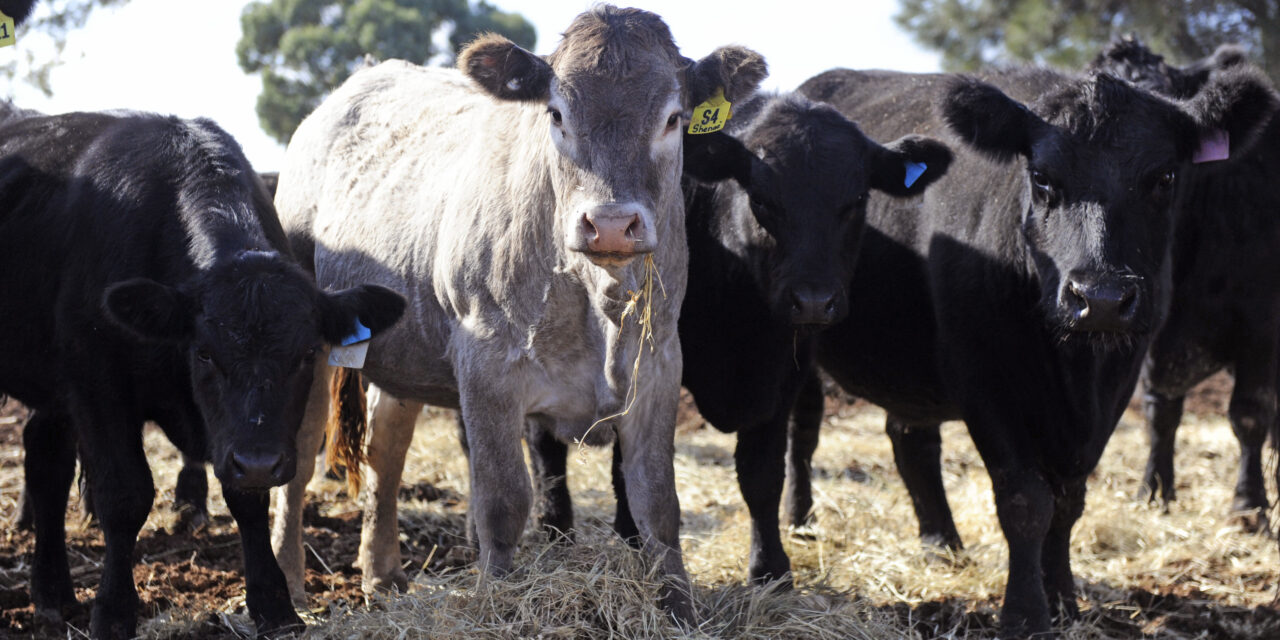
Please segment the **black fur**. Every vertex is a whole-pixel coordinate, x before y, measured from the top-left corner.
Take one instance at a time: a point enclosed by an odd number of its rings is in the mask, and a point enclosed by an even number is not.
[[[1280,172],[1280,117],[1266,117],[1260,143],[1246,148],[1233,134],[1229,161],[1194,165],[1187,171],[1179,200],[1179,220],[1173,250],[1173,299],[1168,318],[1152,344],[1143,371],[1144,401],[1151,443],[1143,491],[1150,500],[1172,501],[1176,496],[1173,468],[1174,441],[1186,393],[1206,377],[1225,367],[1236,375],[1228,415],[1241,447],[1241,466],[1231,510],[1256,514],[1258,525],[1265,524],[1268,502],[1262,472],[1262,448],[1268,432],[1277,425],[1277,363],[1280,359],[1280,216],[1280,190],[1275,181]],[[1182,68],[1170,66],[1138,41],[1131,39],[1112,44],[1093,63],[1103,70],[1121,73],[1148,89],[1180,97],[1197,97],[1215,91],[1214,105],[1233,99],[1216,85],[1207,85],[1211,77],[1260,73],[1255,69],[1227,70],[1242,65],[1240,50],[1224,46],[1214,56]],[[1264,110],[1278,101],[1273,90],[1254,87],[1235,92],[1255,110]]]
[[[354,311],[385,328],[403,310],[403,299],[382,289],[324,294],[292,260],[269,197],[236,143],[212,122],[146,115],[76,113],[49,117],[35,115],[0,122],[0,275],[0,287],[9,306],[0,317],[0,389],[51,419],[33,420],[25,430],[27,486],[33,503],[37,545],[32,572],[32,600],[38,611],[54,614],[75,603],[66,557],[64,515],[77,445],[106,545],[106,559],[92,614],[90,634],[97,639],[135,636],[137,600],[132,571],[134,543],[155,494],[141,440],[143,421],[155,420],[190,461],[213,461],[229,507],[241,528],[249,611],[261,632],[300,625],[268,541],[266,489],[293,476],[294,438],[311,378],[311,359],[326,339],[320,328]]]
[[[950,131],[958,154],[950,172],[912,209],[873,197],[863,247],[848,294],[856,302],[848,318],[818,337],[817,360],[843,388],[887,408],[897,459],[914,462],[902,470],[909,486],[937,484],[937,441],[926,433],[945,420],[964,419],[991,475],[1000,522],[1010,547],[1010,567],[1002,617],[1003,637],[1049,630],[1051,613],[1069,617],[1077,613],[1069,559],[1069,532],[1083,507],[1084,485],[1132,392],[1146,347],[1168,308],[1175,175],[1186,168],[1201,131],[1219,126],[1240,132],[1247,145],[1258,111],[1243,102],[1257,91],[1252,79],[1223,80],[1218,95],[1237,97],[1175,104],[1107,76],[1072,77],[1045,70],[1023,69],[976,78],[832,70],[805,82],[799,92],[831,103],[875,137]],[[796,425],[798,442],[812,441],[818,413],[811,411]],[[955,536],[948,512],[944,525],[922,516],[943,541]],[[805,393],[820,393],[820,385],[810,382]],[[917,512],[938,508],[916,501]]]

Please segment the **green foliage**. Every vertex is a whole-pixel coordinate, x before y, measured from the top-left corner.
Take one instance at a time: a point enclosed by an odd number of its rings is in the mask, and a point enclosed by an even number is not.
[[[1280,0],[902,0],[895,21],[926,47],[943,53],[943,67],[952,71],[972,70],[989,63],[1031,62],[1072,69],[1084,66],[1114,37],[1132,32],[1172,63],[1184,63],[1208,55],[1221,43],[1240,43],[1277,79],[1280,74]]]
[[[52,96],[50,77],[52,70],[62,63],[62,57],[69,33],[84,26],[92,13],[98,8],[120,6],[129,0],[43,0],[28,20],[17,28],[19,55],[9,62],[0,66],[0,78],[6,79],[5,85],[12,87],[15,80],[23,81],[37,88],[46,96]]]
[[[256,105],[262,129],[278,140],[286,143],[302,119],[319,104],[322,99],[361,66],[367,54],[378,60],[398,58],[421,64],[437,61],[451,64],[458,50],[481,32],[498,32],[527,48],[533,48],[537,36],[532,24],[518,14],[505,12],[482,0],[472,5],[467,0],[259,0],[246,6],[242,15],[242,36],[235,51],[240,65],[246,72],[262,74],[263,88]],[[442,50],[432,41],[443,28],[448,35],[448,50]]]

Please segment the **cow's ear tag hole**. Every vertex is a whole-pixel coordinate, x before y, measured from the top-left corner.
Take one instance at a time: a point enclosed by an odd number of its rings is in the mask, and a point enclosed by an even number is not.
[[[352,333],[342,339],[341,344],[332,347],[329,354],[329,364],[333,366],[339,366],[348,368],[359,369],[364,365],[371,336],[371,330],[362,324],[357,317],[354,324],[354,329]]]
[[[927,170],[927,165],[924,163],[919,163],[908,160],[904,160],[904,165],[905,171],[904,186],[908,188],[912,187],[915,183]]]
[[[713,95],[706,101],[694,107],[687,133],[692,134],[704,134],[711,133],[722,130],[731,116],[731,103],[725,99],[723,87],[719,87]]]
[[[16,44],[16,40],[15,23],[13,19],[0,11],[0,47],[10,46]]]
[[[1193,155],[1192,163],[1202,163],[1226,160],[1229,158],[1229,135],[1227,131],[1220,129],[1214,129],[1201,136],[1199,146]]]

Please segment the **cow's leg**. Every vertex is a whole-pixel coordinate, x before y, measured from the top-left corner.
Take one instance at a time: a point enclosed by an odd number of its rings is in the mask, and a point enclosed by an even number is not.
[[[369,391],[369,435],[364,513],[359,559],[363,574],[362,588],[365,593],[395,589],[407,593],[408,579],[401,565],[399,541],[397,498],[407,452],[411,442],[416,421],[423,408],[422,403],[394,397],[371,384]]]
[[[1240,446],[1240,464],[1234,498],[1231,507],[1232,511],[1243,516],[1246,523],[1256,530],[1266,530],[1268,503],[1262,467],[1262,454],[1267,434],[1277,417],[1276,374],[1276,362],[1274,344],[1255,343],[1245,356],[1238,358],[1235,367],[1235,383],[1229,404],[1228,417]]]
[[[739,431],[735,451],[735,461],[739,486],[751,516],[751,546],[749,564],[749,578],[753,583],[762,584],[777,580],[790,584],[790,561],[781,543],[778,514],[785,474],[785,464],[787,421],[791,411],[785,411],[766,422]]]
[[[471,452],[466,433],[466,425],[461,411],[456,411],[456,421],[460,446],[468,462],[468,467],[470,470],[471,460]],[[466,515],[466,541],[473,548],[478,548],[478,534],[476,533],[474,511],[473,509],[468,508]]]
[[[260,635],[292,628],[300,628],[304,625],[293,608],[288,583],[273,554],[269,534],[269,495],[265,492],[244,492],[235,490],[223,484],[224,501],[237,524],[242,544],[247,607]]]
[[[208,520],[207,502],[208,490],[207,472],[203,461],[188,455],[183,454],[183,466],[179,473],[174,491],[175,505],[179,514],[179,523],[192,530],[202,527]]]
[[[641,548],[641,541],[638,528],[635,522],[626,493],[626,481],[623,474],[622,463],[623,458],[621,448],[620,439],[616,439],[613,446],[613,455],[611,463],[612,484],[616,500],[616,509],[614,525],[615,532],[630,546],[637,549]]]
[[[532,490],[524,459],[521,433],[524,422],[523,411],[515,405],[510,394],[492,386],[492,377],[480,374],[472,381],[460,375],[460,391],[463,417],[469,449],[471,500],[469,512],[478,548],[480,570],[485,573],[500,576],[510,572],[519,540],[530,512],[532,501]]]
[[[537,524],[555,540],[572,541],[574,520],[571,498],[567,484],[567,468],[568,446],[556,438],[552,430],[540,420],[530,418],[526,424],[526,440],[532,465],[535,501],[534,513]]]
[[[304,415],[296,437],[297,450],[296,459],[297,463],[295,477],[283,487],[271,490],[274,514],[272,526],[272,547],[279,565],[286,578],[293,601],[299,607],[306,607],[305,580],[305,560],[302,539],[302,518],[306,487],[313,475],[316,456],[322,443],[330,405],[329,381],[333,370],[328,366],[326,357],[318,357]]]
[[[88,487],[96,497],[94,506],[105,544],[105,553],[100,582],[92,610],[90,629],[92,638],[131,638],[136,635],[138,597],[133,578],[133,556],[137,538],[154,501],[154,486],[143,446],[141,419],[121,419],[117,390],[99,381],[75,382],[77,390],[112,396],[109,400],[98,395],[95,402],[76,401],[75,425],[80,444],[80,458],[85,467]]]
[[[784,501],[787,520],[792,526],[799,528],[812,523],[812,492],[811,469],[812,458],[818,445],[820,428],[824,412],[824,398],[821,381],[812,368],[802,383],[792,412],[786,458],[787,481],[785,485]]]
[[[77,604],[69,572],[66,544],[65,517],[70,488],[74,480],[75,462],[75,436],[65,418],[46,411],[38,411],[32,414],[23,431],[25,454],[24,466],[25,474],[24,505],[31,510],[31,524],[35,529],[35,552],[32,569],[31,599],[40,617],[61,620],[63,608]]]
[[[941,447],[940,424],[910,424],[891,414],[886,418],[886,431],[892,443],[895,463],[911,498],[918,520],[920,537],[927,544],[958,550],[963,546],[955,525],[947,499],[941,471]]]
[[[1167,395],[1158,391],[1148,389],[1144,394],[1143,400],[1147,431],[1150,444],[1150,450],[1143,481],[1140,497],[1152,502],[1158,498],[1166,505],[1176,498],[1173,463],[1176,433],[1183,414],[1185,395]]]
[[[1031,634],[1049,631],[1050,618],[1044,586],[1044,577],[1042,561],[1046,539],[1055,515],[1055,499],[1049,483],[1038,473],[1020,465],[1010,464],[999,467],[989,466],[995,497],[998,518],[1009,547],[1009,569],[1001,620],[1002,637],[1026,637]]]
[[[1079,609],[1075,599],[1074,580],[1070,565],[1070,537],[1072,528],[1082,515],[1085,502],[1086,483],[1084,479],[1070,482],[1054,490],[1055,497],[1053,518],[1042,550],[1042,562],[1044,574],[1044,587],[1052,615],[1063,624],[1079,618]]]
[[[633,517],[643,553],[660,568],[663,575],[662,604],[676,619],[689,623],[695,622],[689,579],[684,568],[679,539],[680,512],[674,477],[674,437],[676,410],[679,398],[679,384],[664,385],[656,381],[677,381],[680,376],[658,360],[647,377],[656,383],[638,393],[649,402],[636,402],[629,414],[621,418],[617,431],[622,473],[629,510]],[[777,497],[774,506],[776,534]],[[679,360],[673,364],[678,372]]]

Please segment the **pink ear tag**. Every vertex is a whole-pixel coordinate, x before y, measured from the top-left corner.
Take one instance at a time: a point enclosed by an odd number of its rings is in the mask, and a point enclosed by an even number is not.
[[[1192,158],[1192,163],[1202,163],[1225,160],[1229,158],[1229,137],[1227,131],[1220,129],[1215,129],[1201,136],[1199,146]]]

